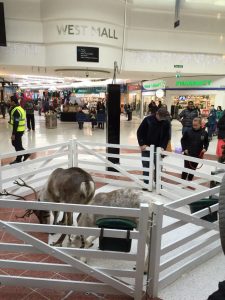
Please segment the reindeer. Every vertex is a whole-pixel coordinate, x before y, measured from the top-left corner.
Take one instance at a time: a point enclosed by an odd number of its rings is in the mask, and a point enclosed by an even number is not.
[[[28,185],[21,178],[20,181],[15,181],[14,183],[22,187],[26,187],[30,188],[34,193],[36,201],[43,201],[59,203],[82,204],[87,204],[91,200],[94,195],[95,191],[95,185],[91,175],[86,172],[82,169],[76,167],[65,169],[59,168],[53,171],[49,177],[47,182],[40,191],[38,194],[35,189]],[[34,213],[37,217],[41,225],[42,224],[47,224],[50,215],[50,211],[40,210],[27,210],[21,218],[28,216]],[[73,223],[73,212],[64,212],[62,220],[58,224],[69,225],[70,227]],[[56,225],[59,213],[57,210],[53,212],[54,217],[53,224]],[[58,240],[53,245],[62,243],[66,235],[62,234]],[[4,191],[3,195],[6,195],[7,191]],[[15,194],[12,195],[16,196]]]
[[[115,190],[108,193],[99,193],[87,204],[90,205],[105,206],[118,207],[139,208],[141,203],[145,203],[149,204],[149,217],[152,213],[152,202],[147,200],[146,198],[144,199],[142,193],[132,189],[118,189],[120,190]],[[87,213],[83,214],[80,213],[77,218],[77,225],[81,227],[96,227],[96,221],[101,218],[111,217],[113,216],[108,216],[88,214]],[[83,248],[89,248],[93,245],[93,241],[97,238],[95,237],[89,237],[85,240],[83,235],[77,236],[70,240],[70,246],[74,247]],[[150,221],[149,224],[149,229],[147,232],[147,236],[146,243],[149,247],[150,237]],[[148,263],[149,249],[148,250],[147,257],[145,263],[145,273],[148,267]],[[129,217],[129,219],[137,223],[138,219]],[[83,257],[82,261],[86,262]]]

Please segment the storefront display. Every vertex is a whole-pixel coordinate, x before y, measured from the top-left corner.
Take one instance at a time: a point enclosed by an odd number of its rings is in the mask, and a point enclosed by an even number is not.
[[[215,95],[180,95],[178,96],[173,96],[172,99],[172,105],[171,109],[173,109],[174,106],[178,106],[179,110],[178,113],[187,107],[189,101],[193,101],[195,107],[197,107],[201,110],[201,114],[205,116],[207,116],[209,113],[210,107],[215,104]]]

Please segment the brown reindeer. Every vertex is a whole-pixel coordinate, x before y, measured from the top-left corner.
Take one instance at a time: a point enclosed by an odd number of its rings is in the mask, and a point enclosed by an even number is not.
[[[82,204],[87,204],[91,200],[94,195],[95,191],[95,185],[91,175],[86,172],[83,169],[76,167],[65,169],[59,168],[53,171],[50,175],[47,182],[40,191],[38,194],[35,189],[28,185],[21,179],[13,183],[17,184],[17,185],[30,188],[34,193],[36,201],[42,201],[59,203]],[[47,224],[50,216],[50,212],[45,210],[27,210],[21,218],[28,216],[34,213],[38,219],[41,224]],[[62,220],[58,224],[71,225],[73,224],[73,212],[64,212]],[[53,212],[54,218],[53,224],[57,224],[57,220],[59,214],[58,210]],[[53,244],[61,244],[65,238],[66,234],[62,234],[58,240],[58,241]]]

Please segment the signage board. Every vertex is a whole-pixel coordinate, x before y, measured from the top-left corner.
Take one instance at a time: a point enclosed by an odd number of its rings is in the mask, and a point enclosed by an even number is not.
[[[174,65],[174,68],[183,68],[183,65]]]
[[[143,82],[143,88],[146,90],[158,89],[162,89],[166,87],[166,82],[163,80],[159,80],[161,81],[149,81]]]
[[[80,62],[99,62],[99,48],[95,47],[83,47],[77,46],[77,61]]]
[[[95,94],[106,93],[106,87],[104,86],[102,87],[95,87],[79,88],[78,88],[73,91],[77,94]]]
[[[210,86],[212,82],[212,80],[178,80],[180,81],[176,81],[176,87],[188,87],[205,86]]]

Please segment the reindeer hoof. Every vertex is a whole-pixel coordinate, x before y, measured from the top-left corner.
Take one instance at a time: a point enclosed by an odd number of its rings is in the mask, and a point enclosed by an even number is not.
[[[54,242],[49,245],[51,246],[55,246],[62,247],[62,243],[60,243]]]
[[[57,225],[64,226],[68,225],[65,223],[60,221],[55,224]]]

